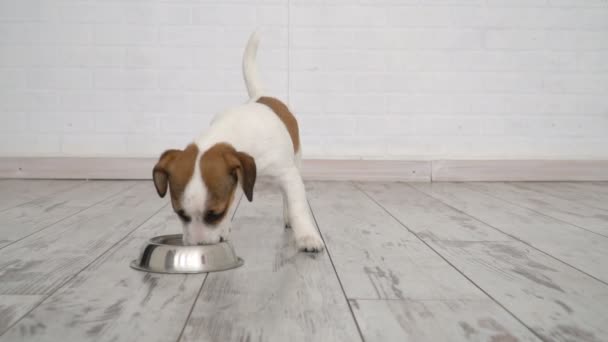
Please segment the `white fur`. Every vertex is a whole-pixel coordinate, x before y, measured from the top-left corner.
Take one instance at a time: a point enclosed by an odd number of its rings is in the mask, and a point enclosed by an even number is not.
[[[204,212],[204,207],[200,203],[206,203],[208,191],[202,180],[200,165],[200,154],[196,160],[192,177],[188,183],[181,198],[182,208],[191,218],[190,223],[183,222],[183,239],[184,243],[192,245],[199,244],[211,244],[218,243],[221,238],[227,239],[228,234],[230,230],[230,216],[224,219],[217,225],[213,227],[208,227],[203,220]]]
[[[259,43],[259,35],[257,31],[254,31],[250,37],[247,44],[243,57],[243,74],[250,99],[254,101],[261,96],[262,89],[257,72],[256,62],[256,58],[257,50]]]
[[[294,153],[291,137],[282,121],[268,106],[254,102],[263,94],[257,75],[255,64],[255,55],[259,40],[257,32],[253,32],[250,38],[243,57],[243,67],[244,77],[250,97],[247,103],[233,107],[217,115],[206,132],[195,142],[199,149],[199,155],[195,166],[196,170],[184,193],[182,206],[186,212],[196,214],[197,220],[193,214],[192,223],[184,225],[184,237],[186,242],[191,244],[202,243],[217,243],[221,237],[227,238],[230,218],[226,217],[218,227],[206,227],[201,218],[200,203],[205,203],[208,191],[201,180],[199,164],[201,154],[217,143],[226,142],[230,144],[238,151],[245,152],[254,158],[259,178],[267,178],[279,184],[284,197],[284,221],[292,227],[298,248],[302,250],[317,251],[323,249],[323,242],[313,222],[306,198],[305,188],[299,172],[300,160],[300,151]]]

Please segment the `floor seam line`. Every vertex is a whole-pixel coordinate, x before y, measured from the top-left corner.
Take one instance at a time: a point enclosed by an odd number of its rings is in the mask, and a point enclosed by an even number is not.
[[[434,298],[406,298],[408,297],[402,298],[366,298],[348,297],[352,300],[363,301],[378,301],[383,302],[381,301],[394,302],[442,302],[455,301],[478,302],[491,301],[490,298]]]
[[[209,273],[206,273],[204,278],[199,289],[187,316],[184,322],[184,324],[175,342],[179,342],[182,338],[189,321],[200,296],[202,292],[204,286],[209,276]]]
[[[307,198],[307,203],[312,217],[314,221],[321,238],[325,246],[325,252],[327,253],[329,261],[332,266],[335,275],[345,300],[348,308],[355,324],[355,326],[360,337],[363,342],[365,341],[362,331],[354,313],[352,306],[344,288],[342,281],[339,276],[335,265],[327,244],[323,235],[319,224],[317,220],[312,207]]]

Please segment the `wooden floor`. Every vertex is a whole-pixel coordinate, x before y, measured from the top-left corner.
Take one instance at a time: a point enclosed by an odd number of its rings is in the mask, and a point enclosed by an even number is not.
[[[158,275],[133,271],[128,265],[148,237],[181,231],[167,201],[157,198],[151,182],[116,181],[0,180],[0,341],[350,341],[608,341],[608,183],[381,183],[307,182],[310,206],[328,249],[320,255],[296,253],[290,231],[282,228],[282,202],[277,190],[258,184],[253,204],[243,200],[235,214],[232,240],[239,255],[245,259],[245,266],[226,272],[192,275]]]

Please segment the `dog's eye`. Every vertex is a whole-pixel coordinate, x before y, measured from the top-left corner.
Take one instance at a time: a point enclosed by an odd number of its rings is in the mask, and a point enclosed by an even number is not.
[[[184,210],[179,210],[175,212],[183,222],[189,223],[191,221],[191,217],[185,214]]]
[[[220,220],[224,216],[225,212],[226,211],[224,211],[217,213],[215,211],[211,210],[207,211],[206,211],[204,215],[204,221],[209,224],[213,224]]]

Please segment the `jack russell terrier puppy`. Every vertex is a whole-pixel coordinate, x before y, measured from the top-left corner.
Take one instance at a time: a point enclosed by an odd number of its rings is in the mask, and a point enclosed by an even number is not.
[[[230,218],[227,214],[235,204],[235,192],[239,183],[248,200],[252,202],[256,176],[264,176],[280,186],[283,197],[283,212],[285,227],[292,227],[296,244],[299,250],[309,252],[319,252],[325,246],[315,226],[308,206],[305,189],[299,170],[301,161],[301,150],[297,120],[285,104],[276,98],[265,96],[258,79],[255,59],[259,40],[258,33],[254,31],[247,44],[243,58],[243,73],[250,100],[246,103],[227,110],[215,116],[206,132],[183,150],[171,149],[163,152],[153,170],[153,181],[159,196],[163,198],[169,189],[173,209],[183,223],[183,242],[188,245],[217,243],[226,239],[230,229]]]

